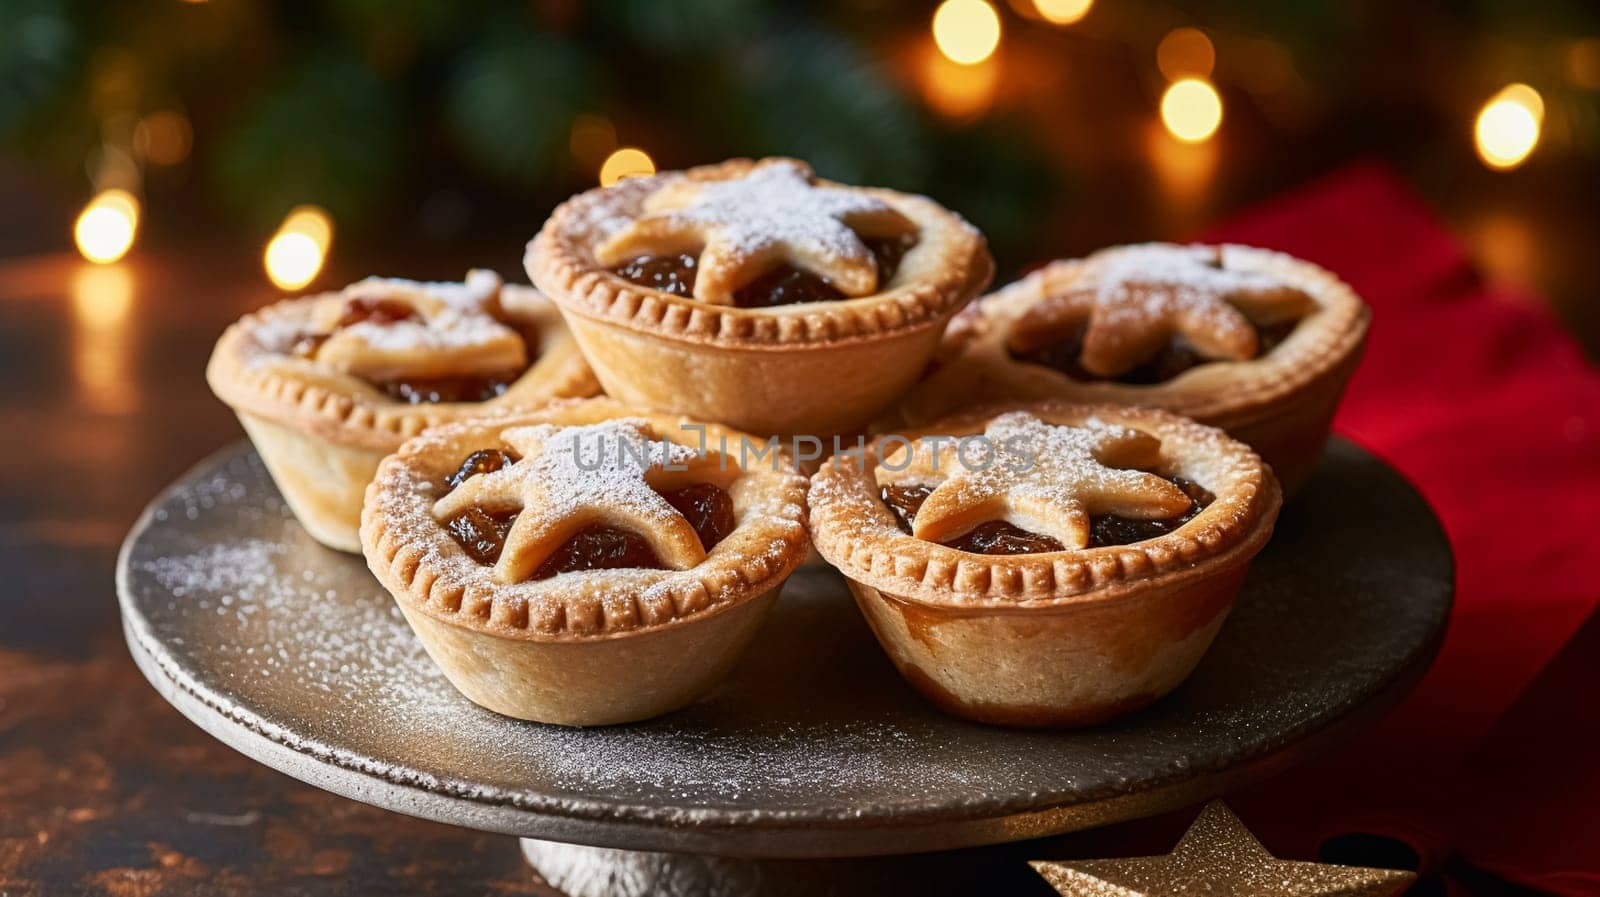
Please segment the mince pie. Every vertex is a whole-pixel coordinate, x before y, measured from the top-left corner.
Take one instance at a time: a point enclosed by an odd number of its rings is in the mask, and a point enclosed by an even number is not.
[[[822,181],[801,161],[777,159],[743,160],[631,180],[578,195],[557,209],[528,248],[529,276],[559,307],[606,391],[626,402],[720,421],[759,433],[827,435],[861,429],[909,387],[931,356],[950,317],[988,284],[994,268],[983,237],[963,219],[924,197]]]
[[[976,412],[913,430],[881,435],[862,451],[837,454],[811,479],[810,524],[817,551],[844,574],[869,624],[906,679],[929,699],[952,713],[987,722],[1033,726],[1073,726],[1097,723],[1154,701],[1183,681],[1207,649],[1231,606],[1250,561],[1269,538],[1281,502],[1278,482],[1249,447],[1214,429],[1153,409],[1045,402]]]
[[[527,287],[505,286],[492,271],[472,271],[463,283],[428,283],[370,278],[335,293],[285,300],[244,317],[222,334],[206,372],[213,391],[235,410],[297,518],[317,540],[333,548],[357,552],[362,495],[381,458],[427,426],[444,421],[538,404],[556,397],[593,395],[599,389],[552,305],[541,294]]]
[[[1057,397],[1068,400],[1159,407],[1223,429],[1258,449],[1289,492],[1302,482],[1320,453],[1339,399],[1360,358],[1370,316],[1366,307],[1348,286],[1320,267],[1277,253],[1240,246],[1146,244],[1109,249],[1080,260],[1055,262],[971,305],[948,330],[937,368],[903,404],[903,417],[914,423],[984,402]]]
[[[805,480],[782,451],[744,452],[744,433],[672,416],[633,411],[609,399],[557,402],[524,414],[457,422],[429,430],[383,461],[369,490],[360,535],[369,567],[394,597],[432,657],[461,692],[478,704],[512,717],[569,725],[601,725],[643,719],[683,706],[715,683],[733,665],[771,607],[785,578],[806,557]]]

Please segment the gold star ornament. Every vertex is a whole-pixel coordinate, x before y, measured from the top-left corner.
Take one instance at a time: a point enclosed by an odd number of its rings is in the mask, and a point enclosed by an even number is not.
[[[1208,803],[1171,854],[1163,856],[1069,861],[1033,861],[1030,865],[1064,897],[1390,897],[1403,891],[1416,877],[1414,872],[1283,860],[1273,857],[1220,800]]]

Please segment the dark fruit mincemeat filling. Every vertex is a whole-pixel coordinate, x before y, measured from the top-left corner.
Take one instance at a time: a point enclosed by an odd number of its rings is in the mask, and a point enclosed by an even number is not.
[[[1123,374],[1113,377],[1102,377],[1084,369],[1080,361],[1087,322],[1082,322],[1062,338],[1039,348],[1021,352],[1013,350],[1011,354],[1016,360],[1048,367],[1081,381],[1112,381],[1134,385],[1152,385],[1168,381],[1193,368],[1216,361],[1203,355],[1182,335],[1175,335],[1150,358]],[[1257,357],[1264,356],[1289,337],[1299,322],[1295,319],[1268,325],[1253,325],[1258,339]]]
[[[781,265],[764,273],[734,293],[735,306],[742,308],[765,308],[804,303],[837,301],[848,298],[823,278],[787,265]],[[686,298],[692,298],[697,271],[698,256],[686,253],[666,256],[639,256],[612,269],[614,273],[630,282]],[[873,254],[877,266],[880,288],[894,277],[905,255],[918,241],[914,234],[880,238],[862,237],[862,241]]]
[[[503,394],[523,372],[518,371],[484,376],[467,376],[383,381],[376,383],[392,399],[407,404],[421,404],[488,401]]]
[[[629,568],[660,569],[664,567],[648,543],[634,532],[612,526],[596,525],[584,528],[558,547],[537,569],[529,580],[541,580],[563,573],[587,570]],[[704,549],[708,551],[734,531],[737,522],[732,498],[727,491],[711,483],[700,483],[658,493],[681,514],[695,531]],[[447,531],[471,558],[483,565],[494,565],[498,560],[506,538],[519,515],[517,511],[490,512],[475,506],[443,522]],[[513,453],[497,449],[473,451],[443,483],[452,490],[474,475],[496,471],[519,460]]]
[[[1214,495],[1196,483],[1181,477],[1158,474],[1182,490],[1193,502],[1187,512],[1172,518],[1149,520],[1134,519],[1111,514],[1091,515],[1088,548],[1130,544],[1170,533],[1191,520],[1216,499]],[[1052,537],[1028,531],[1008,522],[996,520],[983,523],[956,539],[941,543],[951,548],[976,554],[1007,555],[1060,551],[1064,546]],[[881,498],[894,514],[901,529],[909,535],[912,531],[912,523],[923,502],[933,490],[925,485],[892,485],[881,488]]]

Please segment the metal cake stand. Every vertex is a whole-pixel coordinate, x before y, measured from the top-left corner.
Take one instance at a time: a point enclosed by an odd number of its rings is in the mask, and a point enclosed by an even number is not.
[[[324,549],[299,529],[255,454],[241,444],[205,460],[156,499],[126,539],[116,575],[127,641],[140,668],[165,698],[210,734],[264,764],[346,797],[421,817],[525,838],[524,853],[552,882],[572,893],[851,893],[874,886],[885,861],[813,864],[736,858],[866,857],[1011,842],[1106,824],[1181,807],[1273,773],[1349,736],[1395,704],[1419,679],[1436,651],[1451,605],[1453,562],[1439,524],[1418,494],[1382,462],[1347,442],[1334,442],[1315,476],[1285,512],[1212,650],[1188,682],[1155,706],[1107,726],[1062,734],[968,724],[935,711],[901,681],[872,638],[835,571],[811,564],[794,574],[766,628],[727,682],[691,708],[642,724],[581,730],[514,721],[483,710],[457,694],[425,655],[392,601],[357,558]]]

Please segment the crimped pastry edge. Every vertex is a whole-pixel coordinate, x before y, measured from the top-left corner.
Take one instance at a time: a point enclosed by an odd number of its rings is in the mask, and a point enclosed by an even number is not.
[[[865,192],[884,201],[914,221],[922,231],[918,244],[908,253],[895,280],[907,282],[871,296],[766,309],[749,309],[713,305],[634,284],[598,266],[591,253],[605,222],[630,216],[649,195],[673,179],[721,180],[739,176],[757,164],[757,160],[735,159],[716,164],[632,179],[579,194],[557,208],[528,247],[524,262],[531,279],[565,311],[605,320],[636,330],[694,343],[744,349],[783,348],[879,338],[935,324],[952,315],[988,285],[995,269],[983,235],[958,215],[925,197],[879,188],[853,187],[820,180],[820,184]]]
[[[986,610],[1055,607],[1127,596],[1152,585],[1208,575],[1252,558],[1268,540],[1282,500],[1277,480],[1251,449],[1221,431],[1157,409],[1045,401],[996,405],[966,412],[923,426],[880,436],[857,458],[826,463],[813,477],[808,497],[812,540],[818,552],[847,577],[902,599],[947,607]],[[991,418],[1010,411],[1024,411],[1056,423],[1074,423],[1093,417],[1150,432],[1162,440],[1162,458],[1176,460],[1180,473],[1193,473],[1217,497],[1190,522],[1168,534],[1133,544],[1008,556],[979,555],[918,539],[903,532],[880,498],[872,472],[882,440],[894,436],[978,433]]]
[[[1151,406],[1226,427],[1270,415],[1274,406],[1293,399],[1295,393],[1340,367],[1351,355],[1362,351],[1370,322],[1370,310],[1350,286],[1327,269],[1285,253],[1238,244],[1176,244],[1146,243],[1112,247],[1083,258],[1055,260],[1022,278],[973,302],[953,321],[939,355],[952,370],[972,365],[1003,369],[999,378],[1031,396],[1050,394],[1069,401]],[[1086,383],[1049,368],[1013,361],[1005,347],[1012,323],[1039,298],[1066,290],[1089,264],[1101,262],[1123,252],[1179,245],[1217,245],[1229,258],[1245,262],[1245,269],[1276,275],[1310,295],[1321,307],[1285,342],[1264,358],[1238,362],[1211,362],[1158,385],[1134,386],[1111,381]],[[917,388],[907,408],[914,408]]]
[[[256,337],[263,328],[305,318],[317,302],[342,295],[336,291],[286,299],[247,314],[227,328],[214,347],[205,375],[214,393],[230,406],[351,447],[390,451],[430,426],[466,418],[507,414],[557,398],[593,396],[600,388],[550,299],[528,287],[506,284],[501,291],[516,295],[519,310],[532,317],[540,335],[537,359],[503,395],[483,402],[408,405],[393,401],[357,378],[318,368],[315,363],[279,355],[265,348]]]

